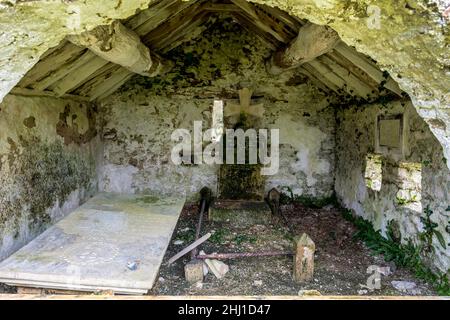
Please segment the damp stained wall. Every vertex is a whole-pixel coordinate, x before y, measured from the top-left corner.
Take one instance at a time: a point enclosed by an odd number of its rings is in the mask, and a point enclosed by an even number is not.
[[[238,104],[238,89],[249,86],[254,92],[253,104],[263,103],[265,111],[261,128],[280,129],[280,169],[276,175],[267,177],[266,190],[272,187],[290,186],[295,194],[322,197],[330,196],[333,192],[334,178],[334,134],[335,128],[334,109],[330,108],[328,98],[303,77],[291,71],[273,79],[267,74],[264,63],[271,53],[259,40],[231,20],[212,21],[209,29],[202,34],[201,38],[195,39],[169,52],[168,57],[177,62],[175,68],[165,77],[147,78],[137,76],[131,80],[116,93],[101,104],[104,147],[104,165],[99,189],[106,191],[164,193],[184,193],[190,198],[205,185],[217,190],[217,166],[202,165],[174,165],[170,159],[171,149],[177,143],[170,141],[173,130],[183,128],[193,131],[194,121],[203,121],[204,130],[211,127],[213,98],[224,100],[224,109],[229,103]]]
[[[96,126],[94,106],[87,103],[44,97],[28,97],[7,95],[0,106],[0,261],[8,256],[77,207],[84,201],[97,192],[97,166],[99,143]]]
[[[447,231],[450,221],[450,174],[441,146],[423,119],[421,119],[409,101],[398,101],[382,104],[375,104],[364,106],[356,106],[341,110],[337,113],[336,160],[336,193],[343,205],[373,223],[375,229],[385,234],[390,220],[394,221],[393,227],[404,242],[410,239],[417,244],[419,240],[419,233],[423,231],[423,225],[420,218],[425,216],[424,211],[427,206],[432,210],[431,220],[438,224],[437,230],[442,234],[447,245],[445,249],[433,235],[433,245],[435,253],[430,254],[429,258],[435,266],[446,273],[450,266],[450,235]],[[395,150],[387,151],[377,149],[377,130],[376,125],[378,116],[394,116],[403,114],[403,155],[396,154]]]

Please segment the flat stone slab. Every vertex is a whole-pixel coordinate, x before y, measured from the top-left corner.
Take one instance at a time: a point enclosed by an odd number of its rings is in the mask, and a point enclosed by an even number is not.
[[[143,294],[152,288],[185,201],[183,197],[158,197],[142,195],[130,195],[102,193],[95,196],[66,217],[48,229],[28,244],[0,263],[0,282],[16,286],[85,291],[110,290],[122,294]]]
[[[262,201],[234,200],[219,200],[221,199],[215,201],[209,210],[209,220],[217,222],[229,222],[237,225],[246,226],[257,224],[266,224],[270,223],[272,214],[270,208],[266,202]]]

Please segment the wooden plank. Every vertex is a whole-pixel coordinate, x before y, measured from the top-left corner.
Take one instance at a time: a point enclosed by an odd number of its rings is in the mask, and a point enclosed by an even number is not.
[[[100,95],[95,99],[99,100],[102,100],[113,94],[115,92],[130,79],[135,75],[131,73],[132,74],[126,75],[122,78],[121,78],[107,90]]]
[[[298,34],[300,28],[305,24],[303,23],[297,19],[291,16],[286,12],[276,7],[272,7],[264,4],[254,4],[255,6],[260,8],[280,21],[286,25],[293,30],[295,34]]]
[[[91,78],[84,83],[74,91],[74,94],[87,97],[89,96],[89,92],[96,86],[100,84],[106,79],[114,72],[120,69],[121,67],[112,63],[109,63],[103,67],[95,72],[91,77]]]
[[[127,19],[123,22],[127,27],[133,30],[137,28],[145,22],[150,18],[156,15],[158,11],[180,0],[159,0],[151,3],[148,8],[142,10],[138,13]]]
[[[53,73],[65,65],[72,62],[81,56],[88,49],[79,47],[71,43],[67,42],[62,49],[55,51],[39,61],[21,80],[18,85],[21,87],[28,87],[32,84],[46,77],[50,74]]]
[[[147,34],[159,26],[166,22],[174,16],[181,14],[185,10],[193,6],[198,6],[198,2],[184,1],[176,1],[169,6],[161,9],[152,16],[144,23],[138,27],[134,29],[137,34],[145,39]]]
[[[355,65],[349,60],[334,50],[332,50],[332,51],[326,54],[325,56],[330,58],[343,67],[347,69],[354,75],[373,89],[378,96],[379,92],[378,88],[379,84],[375,81],[365,72],[361,69]]]
[[[327,56],[324,55],[316,59],[325,64],[336,74],[346,82],[347,86],[351,93],[352,89],[358,96],[366,98],[369,98],[374,96],[373,92],[372,94],[373,89],[355,76],[347,69],[343,67]]]
[[[169,265],[173,263],[180,258],[191,251],[196,248],[200,245],[206,241],[210,238],[212,234],[210,233],[208,233],[203,236],[189,245],[179,252],[169,259],[167,263]]]
[[[305,74],[311,78],[315,78],[322,83],[328,88],[337,93],[340,93],[340,87],[338,87],[335,83],[330,81],[325,77],[323,76],[315,69],[308,63],[307,63],[303,65],[299,68],[300,73],[301,72],[305,72],[307,73]]]
[[[211,15],[211,13],[204,11],[200,11],[193,17],[189,20],[187,20],[180,24],[177,28],[172,31],[173,36],[162,39],[157,45],[160,51],[164,53],[169,51],[170,49],[174,48],[179,45],[183,42],[185,38],[188,38],[192,35],[188,34],[195,29],[199,27],[206,22]],[[202,32],[203,31],[207,28],[203,28]]]
[[[266,24],[267,25],[285,39],[284,43],[286,43],[286,44],[290,42],[298,35],[298,31],[295,31],[290,28],[283,22],[273,17],[260,7],[255,5],[254,6],[255,10],[259,17],[262,23]]]
[[[277,49],[282,43],[276,40],[275,38],[259,29],[253,22],[253,21],[246,16],[241,14],[242,13],[232,13],[232,15],[236,20],[239,24],[252,34],[259,38],[262,42],[264,44],[269,48],[273,50]]]
[[[242,9],[242,10],[253,22],[258,28],[267,33],[271,34],[274,38],[283,43],[285,43],[289,42],[289,39],[287,39],[274,30],[269,26],[262,22],[258,14],[252,4],[248,2],[245,0],[231,0],[235,5]]]
[[[326,93],[330,93],[332,91],[325,83],[320,80],[314,75],[312,74],[304,68],[302,67],[300,67],[297,71],[306,76],[307,76],[314,85]]]
[[[117,71],[111,73],[108,77],[104,78],[102,82],[96,84],[88,94],[90,101],[92,101],[100,97],[100,96],[105,97],[105,93],[111,93],[116,90],[135,74],[124,68],[120,67]]]
[[[91,75],[109,63],[109,62],[99,57],[95,57],[77,69],[70,73],[59,81],[53,85],[48,88],[53,91],[60,96],[75,89],[85,82]]]
[[[311,61],[308,63],[311,68],[313,74],[318,74],[338,88],[338,92],[342,90],[346,90],[350,95],[354,96],[357,94],[354,92],[350,92],[346,87],[346,82],[331,70],[331,68],[326,65],[322,63],[316,59],[316,60]]]
[[[40,56],[39,60],[43,60],[50,55],[58,51],[60,51],[69,43],[65,40],[63,40],[57,45],[53,47],[48,49],[45,53]]]
[[[80,57],[70,62],[56,70],[50,74],[45,78],[31,85],[30,87],[37,90],[44,90],[70,73],[75,71],[86,63],[93,59],[97,57],[94,53],[88,50]]]
[[[69,99],[82,102],[87,102],[90,100],[87,98],[82,96],[76,95],[66,94],[62,96],[58,96],[57,94],[52,91],[39,91],[31,89],[26,88],[14,87],[9,93],[9,94],[22,96],[28,96],[47,97],[60,98],[65,99]]]
[[[179,13],[170,17],[164,24],[152,30],[144,36],[142,38],[143,42],[150,47],[159,51],[164,43],[170,43],[171,39],[178,36],[175,31],[180,29],[184,25],[185,25],[194,20],[196,16],[202,15],[202,5],[198,4],[194,4],[186,8]]]
[[[240,8],[233,4],[215,3],[209,3],[204,9],[204,10],[216,12],[238,12],[242,11]]]
[[[403,91],[399,87],[397,83],[389,76],[386,80],[382,72],[375,63],[372,62],[369,58],[362,54],[356,51],[355,49],[348,46],[345,43],[341,42],[334,48],[337,52],[345,57],[358,67],[368,74],[373,80],[380,84],[382,81],[386,81],[385,87],[399,96],[402,96]]]
[[[161,48],[163,54],[177,47],[183,43],[191,40],[197,37],[204,32],[208,27],[204,25],[211,19],[211,15],[210,15],[205,12],[204,11],[204,15],[200,17],[195,21],[188,25],[184,32],[180,33],[179,37],[173,39],[171,43],[167,46]]]

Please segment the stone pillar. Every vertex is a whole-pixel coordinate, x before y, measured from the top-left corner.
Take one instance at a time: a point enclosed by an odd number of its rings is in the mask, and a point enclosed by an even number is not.
[[[299,283],[311,281],[313,279],[314,269],[314,261],[315,245],[311,238],[307,234],[303,233],[302,235],[294,238],[295,249],[294,256],[294,264],[293,275],[294,281]]]

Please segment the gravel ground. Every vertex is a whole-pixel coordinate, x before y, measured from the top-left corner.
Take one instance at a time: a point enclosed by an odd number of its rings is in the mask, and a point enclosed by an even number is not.
[[[306,232],[316,244],[314,280],[306,284],[297,284],[292,279],[292,256],[266,257],[259,257],[225,260],[231,269],[224,278],[218,279],[209,272],[201,284],[189,284],[184,278],[184,266],[190,259],[190,254],[186,255],[170,266],[166,265],[167,260],[194,240],[196,223],[198,218],[198,205],[185,205],[161,267],[159,277],[149,295],[298,295],[301,290],[317,290],[323,295],[436,295],[431,286],[415,278],[409,271],[397,268],[393,264],[385,262],[382,257],[372,255],[362,242],[353,240],[352,235],[355,231],[352,224],[344,220],[338,208],[311,209],[298,204],[282,206],[282,210],[289,222],[288,224],[280,222],[268,225],[255,225],[244,229],[229,223],[216,223],[205,221],[202,228],[202,234],[213,233],[212,237],[199,248],[207,253],[223,252],[253,252],[273,250],[292,251],[292,236]],[[390,268],[390,274],[381,276],[381,289],[371,291],[364,287],[370,274],[367,273],[367,268],[373,265]],[[417,286],[413,291],[401,292],[392,287],[391,281],[413,281]],[[0,293],[15,293],[17,289],[0,283]]]
[[[205,222],[202,229],[202,235],[212,231],[213,236],[200,247],[207,253],[220,252],[252,252],[272,250],[292,250],[292,236],[305,232],[312,238],[316,245],[314,280],[307,284],[297,284],[292,279],[292,257],[287,256],[277,257],[258,257],[223,261],[230,266],[230,271],[220,280],[209,272],[202,284],[189,284],[184,278],[184,265],[191,259],[188,254],[170,266],[165,263],[171,257],[193,241],[198,214],[198,207],[194,205],[185,206],[160,270],[160,276],[154,287],[149,293],[153,295],[298,295],[300,290],[317,290],[323,295],[436,295],[431,286],[415,278],[409,271],[397,268],[391,263],[386,263],[381,256],[373,256],[363,243],[352,239],[355,230],[352,224],[344,220],[338,208],[331,207],[320,209],[312,209],[297,204],[284,206],[282,210],[287,218],[291,229],[287,228],[285,222],[274,225],[255,225],[249,228],[243,229],[228,223],[219,223]],[[381,275],[381,289],[371,291],[363,287],[367,282],[368,277],[367,268],[373,265],[389,268],[391,273],[386,276]],[[414,281],[417,285],[415,290],[407,292],[399,292],[392,286],[391,281]]]

